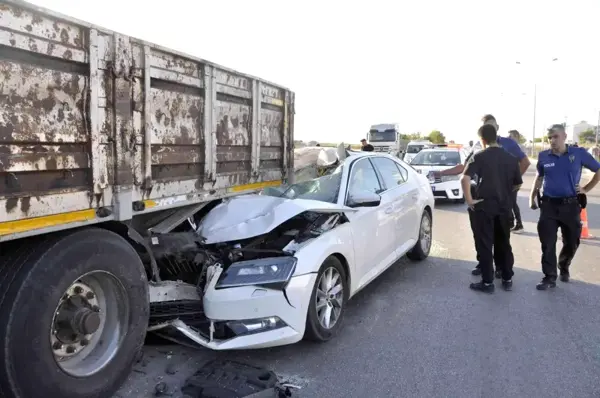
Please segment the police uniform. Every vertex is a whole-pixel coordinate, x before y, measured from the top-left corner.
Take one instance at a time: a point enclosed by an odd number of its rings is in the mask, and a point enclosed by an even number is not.
[[[516,141],[507,137],[499,137],[497,139],[497,144],[507,152],[517,158],[520,162],[526,155]],[[472,272],[473,275],[481,275],[481,269],[480,265],[481,259],[479,254],[477,254],[477,266]],[[474,224],[474,212],[469,212],[469,218],[472,231],[474,235],[474,239],[476,239],[475,234],[476,228]],[[465,166],[469,163],[474,155],[484,149],[481,148],[476,149],[474,148],[472,152],[466,157]],[[494,258],[498,258],[502,256],[501,250],[494,247]],[[495,273],[496,278],[501,279],[501,270],[498,269]],[[472,196],[475,197],[475,192],[472,188]],[[513,200],[516,200],[516,195],[513,194]]]
[[[569,267],[577,249],[580,243],[581,225],[580,213],[581,207],[577,195],[576,187],[580,181],[583,167],[595,172],[600,169],[600,163],[593,158],[584,148],[567,145],[564,154],[556,154],[549,150],[540,152],[537,165],[537,176],[543,178],[540,214],[537,228],[542,250],[542,255],[541,259],[544,278],[537,287],[540,291],[554,286],[557,278],[557,264],[562,280],[567,281],[569,277]],[[562,235],[563,245],[557,261],[556,251],[557,231],[560,226]]]

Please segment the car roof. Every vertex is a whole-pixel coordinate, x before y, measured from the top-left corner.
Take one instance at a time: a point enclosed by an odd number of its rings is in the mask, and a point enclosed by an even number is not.
[[[365,151],[361,151],[359,152],[352,152],[348,155],[344,161],[350,161],[366,157],[383,157],[393,159],[399,159],[396,157],[385,153],[379,152]]]
[[[460,151],[461,149],[462,148],[450,147],[435,147],[431,148],[424,148],[421,152],[440,151]]]

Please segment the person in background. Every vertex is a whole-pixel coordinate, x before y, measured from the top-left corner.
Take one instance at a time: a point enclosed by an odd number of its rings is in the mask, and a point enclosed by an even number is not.
[[[547,290],[556,286],[557,272],[557,265],[560,272],[560,280],[567,283],[570,278],[569,268],[580,243],[581,225],[580,215],[582,207],[586,207],[587,199],[586,194],[597,185],[600,180],[600,163],[589,153],[583,148],[566,145],[566,134],[564,126],[560,124],[554,124],[548,131],[547,135],[551,149],[540,152],[537,165],[537,175],[530,194],[529,205],[534,210],[538,208],[536,201],[541,188],[542,192],[540,207],[540,215],[537,226],[542,252],[541,260],[544,277],[536,287],[539,290]],[[595,173],[592,179],[583,187],[579,185],[582,172],[582,166]],[[560,226],[563,243],[557,262],[556,250],[557,231]]]
[[[523,227],[520,209],[518,205],[518,190],[513,192],[513,206],[511,214],[511,232],[519,232],[523,231]],[[517,130],[509,130],[509,138],[510,138],[520,145],[521,135]]]
[[[374,151],[374,147],[371,144],[367,143],[367,140],[363,138],[360,142],[361,142],[361,151]]]
[[[504,149],[504,150],[518,159],[522,176],[530,166],[530,160],[515,141],[509,138],[497,136],[497,144]],[[460,164],[449,169],[434,173],[434,176],[455,175],[463,173],[466,165],[470,159],[477,151],[474,146],[474,150],[467,157],[464,164]],[[490,114],[483,115],[482,122],[485,124],[492,125],[498,131],[499,127],[494,116]],[[479,258],[477,258],[478,264],[472,271],[472,274],[477,276],[482,274],[479,264]],[[471,227],[474,234],[473,221],[471,215],[469,212],[470,216]],[[501,277],[501,272],[497,269],[496,274],[497,279]]]
[[[472,151],[473,149],[474,144],[472,140],[471,139],[468,143],[468,149]]]
[[[485,124],[479,128],[479,133],[484,149],[473,155],[466,166],[461,181],[462,186],[471,216],[477,254],[482,278],[480,282],[470,284],[470,288],[474,290],[489,293],[493,293],[495,289],[494,283],[494,261],[496,265],[496,273],[501,272],[502,286],[507,291],[512,289],[512,283],[514,259],[510,242],[510,220],[512,209],[513,191],[519,188],[522,183],[521,172],[517,158],[511,155],[498,144],[497,130],[493,125]],[[475,182],[475,187],[471,190],[471,181]]]

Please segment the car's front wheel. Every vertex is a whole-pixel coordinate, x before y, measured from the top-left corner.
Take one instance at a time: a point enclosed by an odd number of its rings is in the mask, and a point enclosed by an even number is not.
[[[330,256],[325,260],[320,269],[313,289],[308,309],[305,334],[305,339],[322,342],[330,340],[337,332],[340,329],[343,318],[346,303],[349,296],[349,289],[346,272],[342,264],[338,258],[334,256]]]
[[[423,213],[421,220],[420,225],[418,240],[415,246],[407,253],[407,257],[411,260],[416,261],[421,261],[428,257],[430,252],[432,241],[432,219],[430,214],[426,209]]]

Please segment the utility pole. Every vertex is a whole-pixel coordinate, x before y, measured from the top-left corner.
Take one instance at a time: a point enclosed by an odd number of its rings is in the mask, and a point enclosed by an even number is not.
[[[534,84],[534,88],[533,109],[533,121],[532,142],[532,151],[531,156],[534,157],[535,155],[535,135],[536,125],[537,95],[537,84],[538,83]]]
[[[536,148],[535,141],[536,120],[537,104],[537,81],[534,86],[534,96],[533,101],[534,99],[533,110],[533,124],[532,141],[532,145],[531,156],[533,157],[535,154],[535,146]],[[553,58],[552,57],[551,62],[555,62],[558,61],[558,58]],[[520,61],[516,61],[517,66],[522,64]],[[543,137],[541,141],[542,143],[543,146]]]

